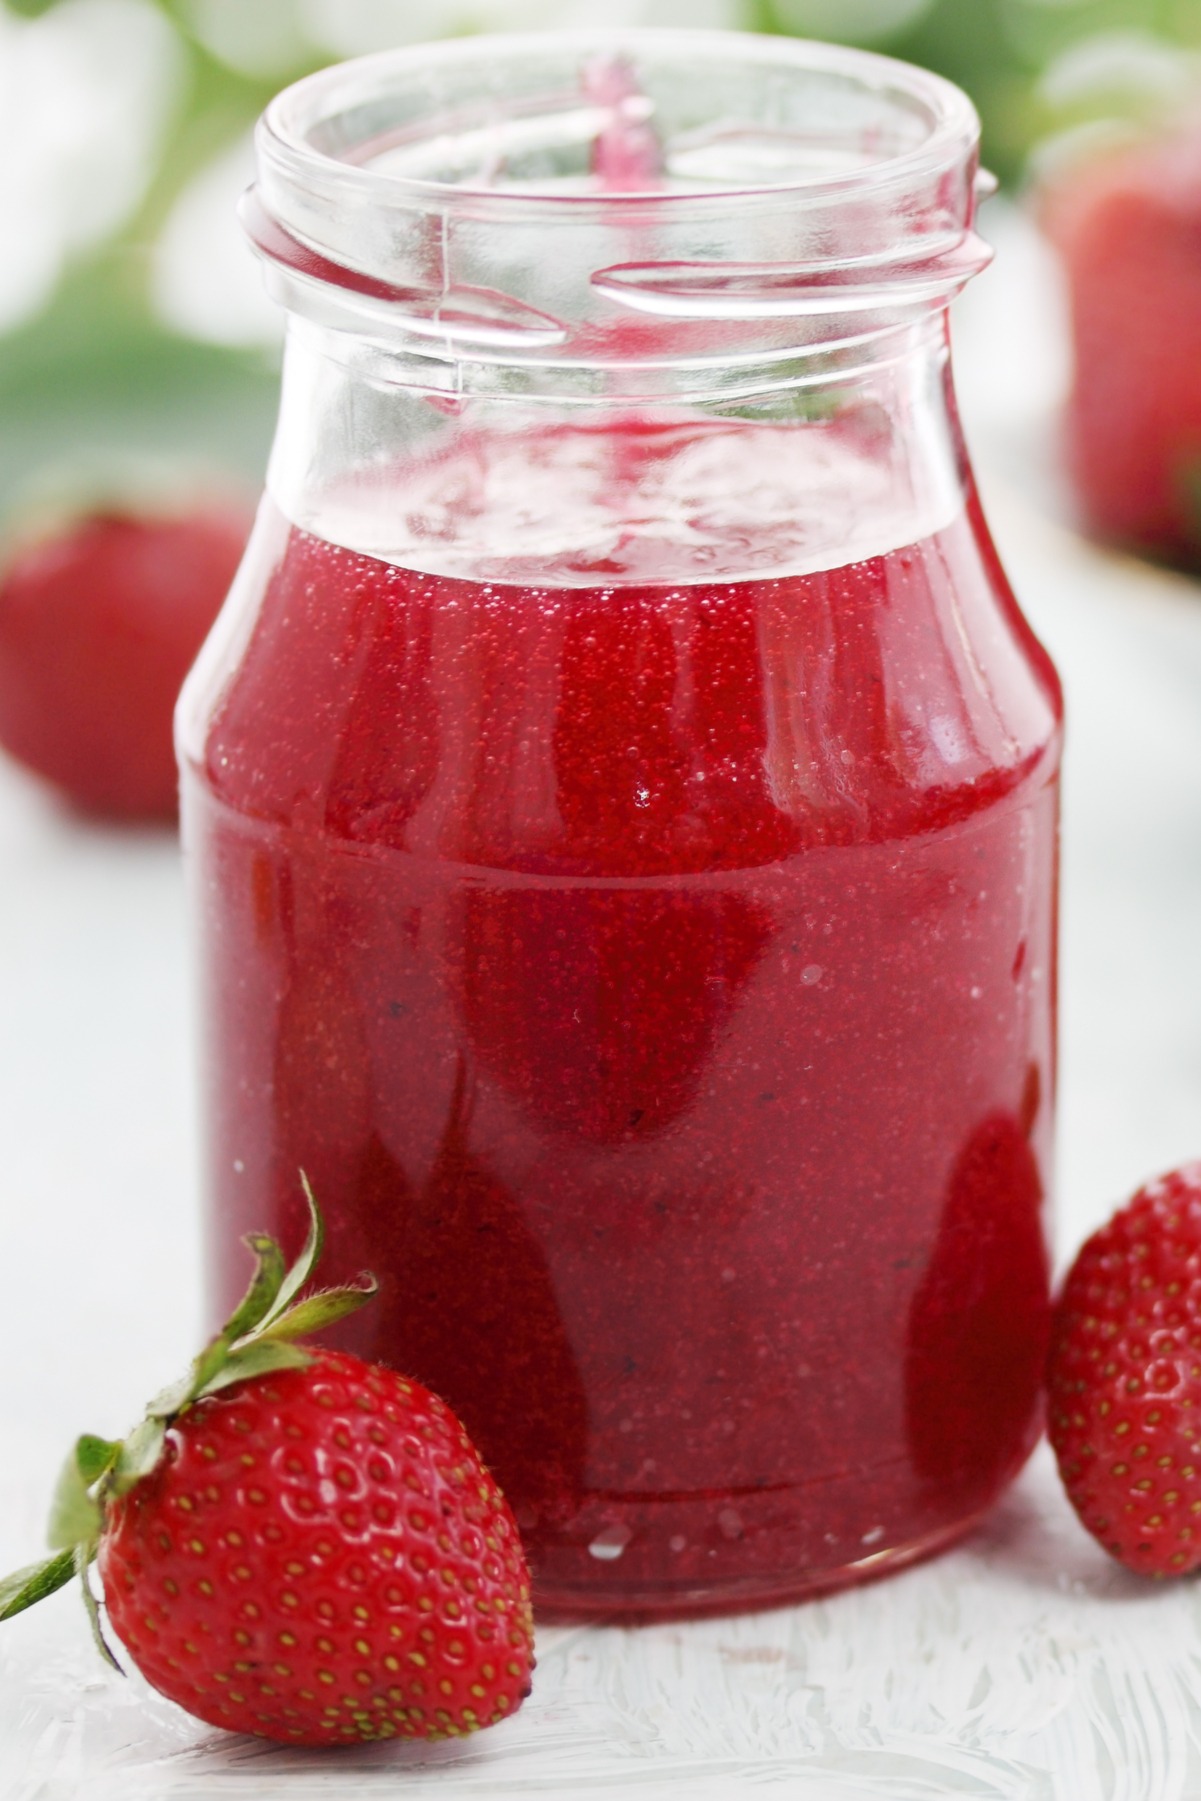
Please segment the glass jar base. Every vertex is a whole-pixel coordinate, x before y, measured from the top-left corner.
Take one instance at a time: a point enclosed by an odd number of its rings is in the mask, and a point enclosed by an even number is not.
[[[534,1578],[534,1606],[538,1622],[549,1625],[603,1623],[607,1625],[648,1624],[747,1612],[811,1600],[891,1574],[910,1565],[934,1557],[969,1535],[991,1509],[992,1502],[965,1518],[834,1568],[783,1572],[769,1579],[760,1574],[711,1583],[645,1582],[606,1594],[583,1584],[576,1591],[563,1582],[541,1584]]]

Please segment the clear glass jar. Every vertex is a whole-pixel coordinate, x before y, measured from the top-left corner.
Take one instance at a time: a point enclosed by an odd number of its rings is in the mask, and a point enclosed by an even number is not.
[[[949,373],[946,305],[987,254],[973,233],[978,121],[963,95],[934,76],[873,56],[789,40],[676,32],[461,41],[371,58],[303,80],[267,110],[246,221],[289,318],[282,410],[264,505],[239,581],[180,705],[185,831],[202,939],[214,1306],[225,1306],[244,1280],[240,1230],[302,1231],[301,1167],[325,1205],[334,1271],[373,1266],[383,1290],[341,1341],[424,1379],[458,1409],[515,1505],[544,1614],[662,1615],[801,1597],[925,1554],[963,1532],[1011,1479],[1036,1438],[1048,1283],[1042,1220],[1052,1099],[1058,684],[1009,591],[983,523],[959,431]]]

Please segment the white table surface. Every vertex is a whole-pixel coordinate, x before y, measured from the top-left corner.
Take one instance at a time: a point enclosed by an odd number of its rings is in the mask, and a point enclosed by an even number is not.
[[[0,1801],[275,1801],[276,1797],[472,1796],[721,1797],[770,1792],[816,1801],[927,1801],[950,1795],[1012,1801],[1191,1801],[1201,1799],[1201,1586],[1146,1586],[1111,1564],[1074,1523],[1043,1450],[982,1531],[942,1560],[823,1602],[722,1621],[626,1630],[544,1629],[534,1693],[518,1717],[476,1739],[428,1749],[396,1745],[312,1755],[221,1737],[98,1664],[72,1591],[0,1628]],[[177,849],[170,835],[114,833],[78,823],[10,765],[0,771],[0,1570],[38,1556],[48,1490],[76,1431],[120,1432],[149,1392],[185,1364],[196,1339],[196,1188],[184,919]],[[1069,708],[1064,886],[1060,1253],[1148,1175],[1201,1152],[1201,587],[1089,549],[1059,523],[1046,400],[1063,371],[1049,273],[1021,221],[1002,215],[988,221],[1004,255],[965,303],[958,336],[961,391],[995,532],[1025,606],[1065,676]]]

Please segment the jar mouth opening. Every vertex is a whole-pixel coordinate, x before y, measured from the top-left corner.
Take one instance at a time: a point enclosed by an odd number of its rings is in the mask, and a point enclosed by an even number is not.
[[[887,57],[818,42],[732,32],[633,29],[465,38],[383,52],[321,71],[287,88],[269,105],[259,129],[259,157],[283,177],[337,190],[346,202],[509,217],[652,210],[703,211],[791,199],[805,209],[888,189],[920,188],[973,157],[980,124],[968,97],[940,76]]]
[[[988,258],[973,230],[979,122],[969,100],[948,81],[902,62],[836,46],[740,33],[628,30],[464,39],[397,50],[328,69],[289,88],[270,105],[258,130],[259,179],[243,203],[243,221],[277,299],[312,322],[427,361],[505,367],[513,384],[582,382],[591,394],[630,385],[638,369],[777,366],[782,357],[844,357],[941,307]]]

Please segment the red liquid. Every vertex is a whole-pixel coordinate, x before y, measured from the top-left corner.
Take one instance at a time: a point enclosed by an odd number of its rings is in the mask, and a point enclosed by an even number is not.
[[[414,573],[291,531],[266,583],[239,667],[211,705],[201,764],[186,774],[188,828],[205,910],[217,1293],[228,1302],[246,1277],[239,1230],[301,1231],[297,1168],[306,1169],[330,1219],[329,1271],[375,1268],[383,1294],[344,1330],[343,1343],[416,1374],[457,1408],[515,1505],[544,1609],[662,1613],[795,1597],[928,1549],[964,1528],[1011,1478],[1036,1437],[1048,1283],[1041,1216],[1053,1051],[1053,898],[1058,689],[972,517],[920,543],[825,572],[704,584],[536,587]]]

